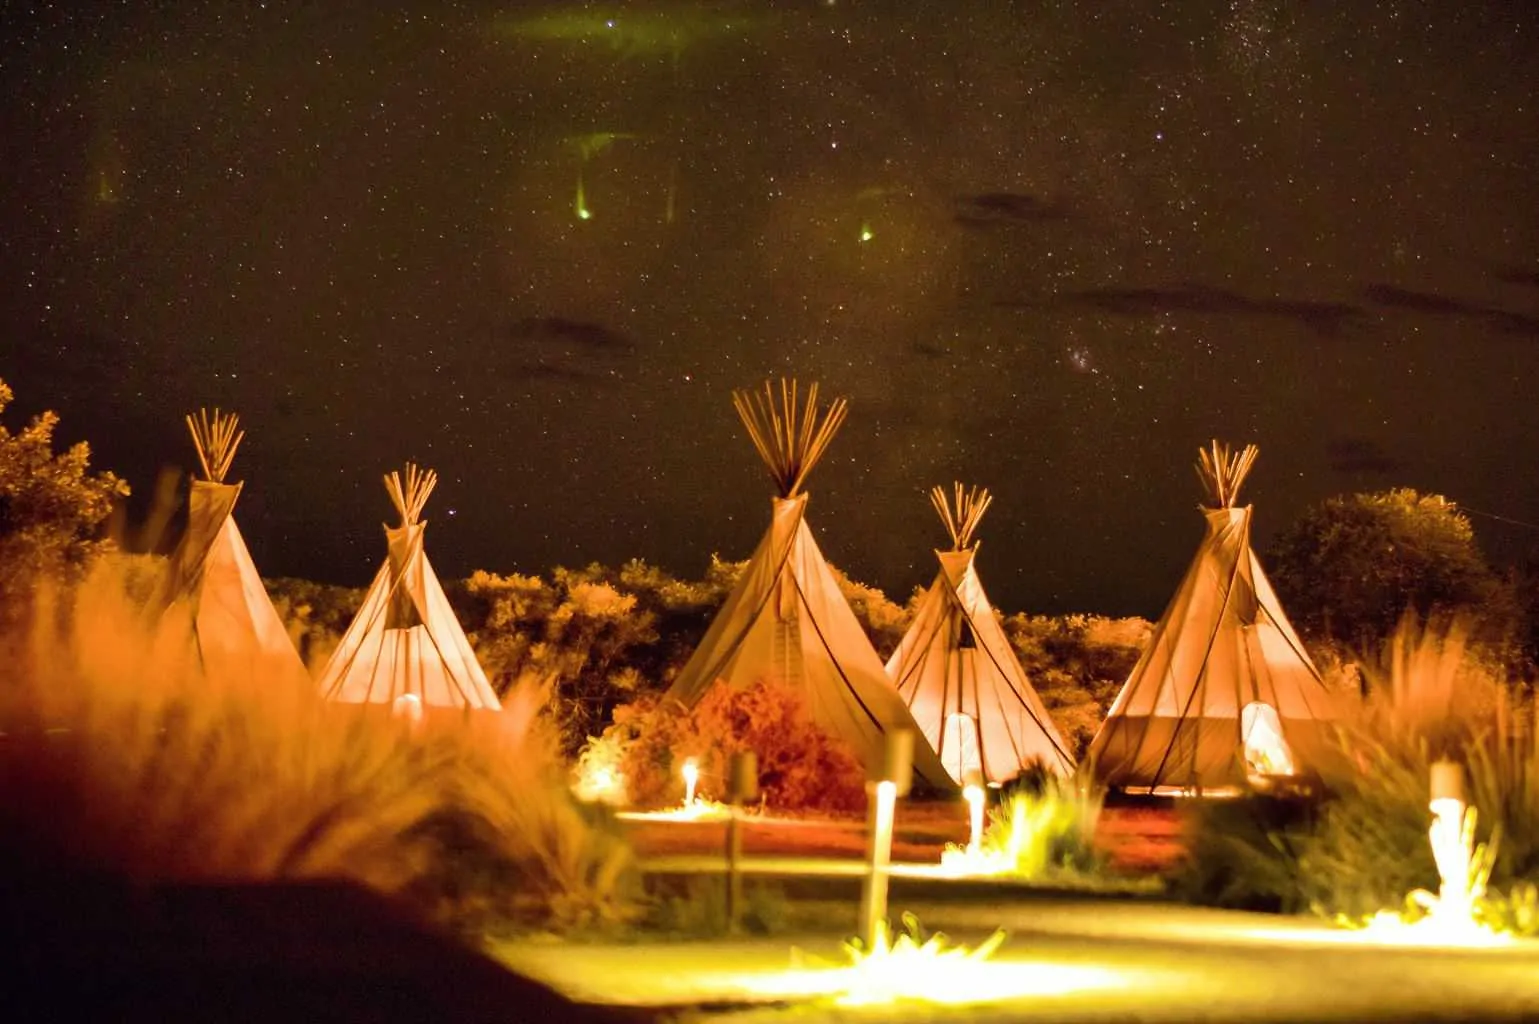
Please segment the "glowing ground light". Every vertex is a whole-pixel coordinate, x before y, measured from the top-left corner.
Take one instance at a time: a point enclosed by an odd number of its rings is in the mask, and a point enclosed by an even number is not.
[[[859,235],[859,240],[863,243],[871,241],[874,237],[874,233],[869,224],[870,223],[862,223]]]
[[[610,803],[621,797],[623,793],[623,780],[618,771],[606,765],[585,766],[574,788],[576,794],[583,800]]]
[[[687,809],[693,806],[696,800],[696,790],[699,778],[699,769],[697,760],[693,758],[687,758],[682,765],[682,774],[685,784],[685,790],[684,807]]]
[[[681,774],[685,783],[685,795],[682,803],[679,807],[656,811],[622,812],[618,816],[624,820],[651,821],[670,821],[683,822],[725,820],[731,816],[731,808],[719,802],[701,798],[698,793],[699,769],[697,758],[686,758],[681,767]]]
[[[1002,875],[1013,871],[1016,862],[998,851],[971,850],[953,846],[943,849],[940,868],[942,874],[952,877]]]
[[[1430,915],[1409,923],[1401,915],[1387,911],[1382,911],[1369,920],[1365,926],[1356,933],[1364,941],[1373,944],[1418,947],[1492,947],[1509,945],[1514,941],[1512,936],[1491,930],[1472,918]]]
[[[856,940],[846,943],[845,950],[852,963],[845,971],[844,989],[836,1001],[843,1005],[867,1005],[905,998],[950,1002],[958,992],[970,993],[972,986],[965,984],[968,966],[982,965],[1004,943],[1005,933],[999,930],[975,949],[948,945],[940,932],[922,940],[916,918],[905,916],[905,932],[894,941],[885,921],[880,924],[869,950]]]
[[[1029,815],[1031,801],[1021,794],[1016,794],[1006,801],[1009,818],[1003,846],[994,837],[985,849],[982,836],[983,787],[975,784],[964,787],[964,796],[969,804],[973,836],[965,849],[949,843],[942,852],[941,867],[943,874],[953,877],[1012,874],[1018,871],[1028,838],[1034,830],[1046,827],[1046,822],[1034,821]],[[968,795],[975,791],[976,797]]]
[[[977,770],[969,770],[964,776],[963,797],[968,809],[969,821],[969,841],[964,849],[949,843],[942,853],[941,866],[947,875],[992,875],[1008,872],[1015,864],[1000,850],[985,851],[983,847],[985,799],[986,794],[981,775]]]
[[[1018,796],[1010,801],[1010,820],[1007,841],[1006,856],[1012,865],[1019,862],[1026,838],[1028,802]]]
[[[731,808],[725,804],[697,796],[692,802],[668,809],[649,811],[623,811],[616,813],[619,819],[632,821],[671,822],[690,822],[723,821],[731,818]]]
[[[884,925],[869,951],[856,940],[845,943],[846,964],[830,963],[793,951],[793,967],[781,973],[738,979],[743,988],[757,995],[781,997],[830,997],[840,1006],[867,1006],[906,1001],[945,1005],[971,1005],[1034,997],[1051,997],[1090,990],[1126,987],[1128,980],[1126,973],[1104,968],[1051,963],[989,960],[1004,941],[1004,932],[998,932],[974,949],[949,945],[942,934],[921,938],[916,920],[905,916],[906,931],[893,941]]]
[[[1372,940],[1391,944],[1453,946],[1489,946],[1511,943],[1511,936],[1495,931],[1479,921],[1475,911],[1483,898],[1495,860],[1495,842],[1477,845],[1474,841],[1477,811],[1465,803],[1463,767],[1447,760],[1432,765],[1429,808],[1434,816],[1428,834],[1441,885],[1437,894],[1418,889],[1408,895],[1408,902],[1420,908],[1424,915],[1411,921],[1393,912],[1381,912],[1369,920],[1362,933]]]
[[[626,801],[627,793],[626,779],[617,762],[617,757],[607,751],[589,748],[579,760],[572,786],[573,793],[582,801],[602,803],[613,806],[623,805]]]
[[[968,806],[970,831],[967,851],[969,855],[975,855],[981,852],[981,845],[983,829],[985,794],[983,786],[976,783],[971,783],[964,787],[963,796]]]
[[[417,694],[405,693],[396,698],[392,706],[392,713],[412,727],[420,725],[424,717],[424,709],[421,699]]]

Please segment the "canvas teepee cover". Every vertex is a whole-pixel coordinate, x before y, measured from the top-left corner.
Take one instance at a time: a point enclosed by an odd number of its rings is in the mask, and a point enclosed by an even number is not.
[[[421,511],[437,480],[436,474],[407,464],[404,484],[400,473],[386,474],[384,483],[403,522],[398,528],[385,527],[389,555],[374,579],[357,614],[324,669],[319,684],[326,699],[347,703],[388,705],[397,710],[399,698],[415,698],[423,708],[500,709],[500,703],[491,688],[424,552]]]
[[[942,487],[932,489],[931,498],[951,537],[952,550],[936,552],[942,568],[921,600],[914,621],[886,665],[888,674],[952,778],[960,783],[968,770],[980,770],[987,782],[1006,783],[1034,760],[1060,775],[1074,770],[1074,760],[1042,702],[1028,680],[988,600],[973,564],[978,547],[972,536],[992,499],[985,489],[966,490],[958,483],[950,500]]]
[[[839,398],[819,415],[816,384],[809,388],[804,408],[798,401],[796,382],[782,381],[778,394],[767,382],[763,393],[735,392],[734,405],[778,487],[771,525],[697,649],[675,679],[667,695],[691,708],[715,682],[742,689],[762,680],[781,680],[803,691],[814,719],[827,731],[844,739],[866,765],[879,760],[886,731],[902,727],[915,733],[914,766],[916,775],[936,786],[949,788],[952,782],[884,672],[880,660],[823,557],[804,518],[808,496],[800,487],[844,420],[847,404]]]
[[[1323,756],[1334,705],[1316,669],[1286,617],[1250,545],[1251,507],[1236,507],[1237,493],[1258,452],[1253,444],[1235,455],[1216,441],[1199,455],[1198,473],[1210,495],[1205,536],[1195,558],[1093,742],[1089,752],[1098,776],[1110,786],[1150,791],[1218,789],[1240,785],[1248,779],[1303,775]]]
[[[244,432],[238,431],[238,416],[203,410],[186,418],[203,474],[190,485],[187,529],[172,555],[162,623],[189,623],[198,663],[208,678],[239,683],[308,682],[308,675],[268,595],[234,519],[233,510],[244,485],[223,482]]]

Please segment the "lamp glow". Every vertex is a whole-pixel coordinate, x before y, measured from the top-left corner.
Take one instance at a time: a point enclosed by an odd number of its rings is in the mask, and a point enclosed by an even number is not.
[[[1028,804],[1026,800],[1017,798],[1010,801],[1010,822],[1007,840],[1006,858],[1011,867],[1019,864],[1026,837]]]
[[[981,784],[970,782],[964,787],[963,796],[968,806],[970,831],[967,851],[968,857],[976,857],[980,855],[984,820],[985,791]]]
[[[1372,938],[1390,942],[1421,945],[1491,945],[1509,941],[1509,936],[1491,929],[1477,918],[1477,906],[1483,898],[1495,859],[1494,843],[1475,844],[1477,811],[1466,803],[1464,770],[1453,761],[1438,761],[1431,767],[1429,808],[1433,817],[1428,834],[1440,881],[1438,894],[1419,889],[1410,893],[1406,902],[1423,910],[1423,916],[1411,922],[1392,912],[1380,912],[1366,924]]]
[[[871,788],[871,823],[869,858],[862,899],[862,935],[870,948],[874,948],[880,936],[884,934],[888,895],[888,876],[898,785],[894,780],[881,780]]]
[[[1441,882],[1436,899],[1426,899],[1430,894],[1413,893],[1412,897],[1428,911],[1428,916],[1444,926],[1455,921],[1465,926],[1473,923],[1474,901],[1483,895],[1489,871],[1472,870],[1476,810],[1466,807],[1463,768],[1455,762],[1441,761],[1432,765],[1429,807],[1434,817],[1429,829],[1429,839]]]
[[[914,998],[946,1001],[956,983],[958,974],[966,975],[969,968],[981,964],[991,956],[1005,940],[1005,933],[1000,929],[975,949],[958,946],[948,946],[944,935],[937,933],[926,939],[921,936],[917,920],[911,915],[905,915],[905,932],[893,941],[886,920],[878,922],[873,935],[866,944],[857,940],[846,943],[845,950],[852,963],[836,1001],[842,1005],[868,1005],[889,1002],[899,998]]]
[[[696,800],[696,792],[699,776],[698,761],[694,758],[687,758],[682,765],[682,773],[685,784],[685,793],[684,806],[687,810],[692,807]]]
[[[424,717],[424,708],[420,697],[413,693],[404,693],[395,698],[392,707],[392,714],[396,717],[403,719],[413,731],[422,724]]]

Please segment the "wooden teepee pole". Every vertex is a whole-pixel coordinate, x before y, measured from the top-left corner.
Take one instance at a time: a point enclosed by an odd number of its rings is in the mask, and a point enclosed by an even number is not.
[[[216,407],[211,414],[207,409],[200,409],[196,415],[186,415],[185,420],[194,443],[205,480],[222,484],[239,444],[244,436],[244,431],[238,431],[238,416],[233,413],[223,414]]]
[[[437,474],[432,470],[422,470],[416,464],[409,462],[405,465],[405,483],[400,472],[394,471],[384,475],[384,483],[393,503],[401,517],[403,526],[416,524],[420,519],[422,510],[437,482]]]
[[[1234,508],[1237,503],[1239,490],[1247,476],[1259,452],[1255,444],[1248,445],[1238,452],[1234,452],[1226,445],[1214,439],[1208,448],[1199,450],[1199,460],[1195,468],[1201,482],[1215,508]]]
[[[975,486],[969,489],[959,482],[953,484],[953,494],[949,499],[944,487],[936,486],[930,492],[931,501],[947,530],[952,542],[953,550],[962,551],[974,545],[973,537],[980,521],[992,501],[992,497],[987,489]]]
[[[787,498],[795,496],[841,426],[847,413],[847,401],[836,397],[823,411],[818,408],[818,385],[814,383],[808,387],[805,403],[799,402],[797,382],[793,379],[781,379],[777,401],[776,389],[767,380],[762,392],[743,390],[733,391],[733,403],[756,449],[768,468],[781,496]]]

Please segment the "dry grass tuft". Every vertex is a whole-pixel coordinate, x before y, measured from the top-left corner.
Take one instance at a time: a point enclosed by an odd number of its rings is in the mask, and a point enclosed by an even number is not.
[[[1251,801],[1198,811],[1189,882],[1198,898],[1220,902],[1314,910],[1331,918],[1361,919],[1402,904],[1407,891],[1438,888],[1438,877],[1428,840],[1431,763],[1448,757],[1465,765],[1472,805],[1477,808],[1483,832],[1500,832],[1491,886],[1506,891],[1539,872],[1539,737],[1532,706],[1472,647],[1468,626],[1458,622],[1423,625],[1407,618],[1376,661],[1362,666],[1369,693],[1340,725],[1340,756],[1325,766],[1324,781],[1330,797],[1319,806],[1274,812]]]
[[[241,684],[204,676],[182,620],[148,623],[143,607],[127,597],[122,567],[104,561],[79,588],[42,596],[29,635],[10,644],[19,654],[0,668],[0,855],[31,876],[87,871],[139,882],[345,878],[411,901],[431,917],[477,929],[499,920],[546,927],[577,926],[624,917],[629,911],[630,856],[623,844],[588,818],[566,793],[552,731],[541,714],[543,687],[529,681],[516,688],[501,714],[429,724],[415,734],[390,716],[324,703],[307,686]]]

